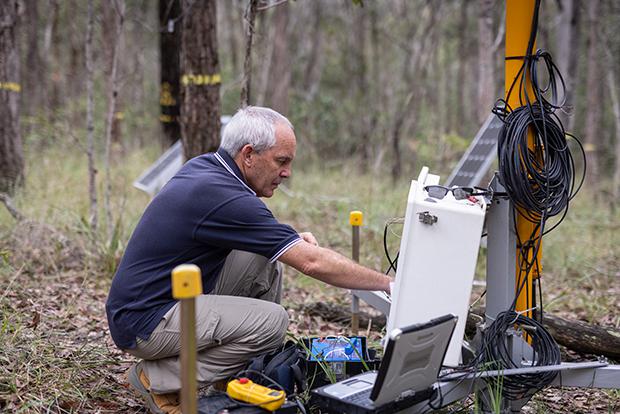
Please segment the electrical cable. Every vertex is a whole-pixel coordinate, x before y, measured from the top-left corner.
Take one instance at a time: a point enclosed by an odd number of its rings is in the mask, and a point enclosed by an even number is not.
[[[504,122],[498,137],[498,173],[500,181],[514,206],[513,224],[516,229],[517,215],[534,224],[531,234],[523,241],[517,233],[517,243],[520,258],[517,268],[517,286],[514,299],[508,310],[501,312],[491,324],[482,331],[482,337],[478,356],[463,369],[493,369],[502,370],[522,367],[522,362],[513,360],[510,337],[521,331],[530,341],[533,350],[532,367],[560,364],[560,354],[558,345],[542,324],[543,316],[543,307],[540,277],[538,283],[539,302],[535,305],[539,310],[539,321],[515,311],[518,297],[525,291],[527,299],[525,314],[534,307],[529,301],[530,297],[535,298],[535,293],[530,292],[529,276],[534,271],[539,271],[538,255],[541,248],[542,237],[557,227],[565,217],[571,201],[583,185],[586,167],[584,150],[578,139],[565,131],[563,126],[555,111],[563,106],[566,98],[565,83],[557,67],[548,52],[541,50],[532,53],[537,32],[540,0],[536,0],[530,35],[525,56],[513,56],[506,59],[521,59],[523,62],[504,99],[498,100],[492,111]],[[504,376],[501,381],[502,395],[509,400],[527,398],[550,383],[558,373],[554,371]],[[585,168],[577,185],[574,158],[566,137],[576,141]],[[512,109],[508,103],[516,87],[520,106]],[[558,215],[558,220],[553,226],[546,228],[547,220]]]
[[[393,261],[389,252],[387,240],[387,234],[389,226],[398,222],[393,219],[385,223],[383,238],[384,251],[389,264],[389,266],[385,273],[386,274],[390,274],[388,273],[393,269],[395,273],[397,269],[397,264],[400,252],[397,252],[396,256]]]

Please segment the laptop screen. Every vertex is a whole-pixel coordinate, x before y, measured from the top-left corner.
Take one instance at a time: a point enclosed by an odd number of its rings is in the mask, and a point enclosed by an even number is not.
[[[407,391],[417,392],[428,389],[436,381],[444,359],[453,332],[457,321],[457,317],[449,314],[425,323],[413,325],[399,329],[395,329],[390,333],[381,365],[370,398],[378,405],[393,401]]]

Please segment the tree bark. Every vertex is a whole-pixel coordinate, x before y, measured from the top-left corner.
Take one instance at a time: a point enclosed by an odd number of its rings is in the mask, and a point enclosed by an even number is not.
[[[183,7],[185,14],[183,20],[181,61],[182,75],[181,82],[182,86],[181,93],[182,104],[181,109],[181,129],[185,158],[189,159],[202,154],[216,150],[220,142],[220,92],[221,76],[219,70],[218,49],[216,30],[216,0],[208,0],[195,2],[188,0],[184,0]]]
[[[577,9],[579,2],[578,0],[562,0],[561,5],[560,20],[557,29],[557,45],[556,49],[557,53],[554,58],[566,84],[566,110],[557,112],[565,128],[569,128],[570,120],[575,117],[572,111],[577,60],[578,42],[576,42],[578,35],[578,30],[579,14]]]
[[[290,10],[289,3],[285,2],[276,7],[273,16],[273,23],[275,31],[273,39],[273,47],[267,84],[265,101],[266,105],[283,114],[288,114],[289,110],[289,93],[291,77],[291,62],[289,46],[289,41],[290,37],[288,33],[289,19]]]
[[[587,105],[584,144],[588,169],[586,179],[592,188],[597,188],[599,184],[599,162],[598,157],[600,140],[599,133],[599,126],[601,117],[600,110],[601,106],[600,103],[601,89],[598,44],[597,27],[599,23],[599,0],[589,0],[588,5],[588,59],[586,87],[587,93],[586,99]]]
[[[495,94],[494,88],[493,65],[493,52],[492,48],[493,42],[493,32],[492,28],[493,22],[493,9],[495,6],[493,0],[478,0],[479,9],[478,30],[479,37],[478,50],[478,86],[477,115],[478,123],[482,124],[489,114],[492,106]]]
[[[178,20],[181,15],[181,0],[159,0],[160,46],[160,79],[161,83],[160,98],[160,106],[161,110],[160,119],[164,138],[163,145],[168,148],[181,138],[181,129],[179,120],[180,112],[180,56],[182,23]]]
[[[105,134],[105,147],[104,164],[106,181],[104,197],[104,204],[106,213],[108,236],[112,237],[114,226],[112,218],[111,203],[111,174],[110,170],[111,148],[113,137],[113,130],[117,106],[118,87],[119,88],[117,76],[119,53],[125,15],[125,0],[114,0],[106,6],[111,8],[115,17],[115,33],[112,45],[111,66],[108,81],[108,110],[106,118]]]
[[[87,101],[87,115],[86,119],[87,125],[87,146],[86,151],[88,167],[88,188],[90,205],[89,224],[93,234],[97,233],[98,223],[98,205],[96,183],[96,177],[97,171],[95,165],[94,130],[94,69],[92,45],[93,41],[93,27],[94,23],[93,0],[88,0],[88,15],[85,45],[85,59],[87,75],[86,79]]]
[[[362,173],[368,172],[370,159],[370,142],[369,117],[371,112],[370,103],[368,97],[369,94],[367,54],[367,8],[355,7],[354,12],[353,27],[351,33],[353,37],[352,42],[352,52],[353,70],[351,74],[353,78],[355,88],[354,101],[361,107],[366,109],[358,110],[354,110],[352,117],[354,120],[353,124],[354,140],[358,142],[356,146],[356,152],[360,157],[360,169]]]
[[[302,83],[304,96],[307,101],[311,101],[318,91],[321,77],[323,57],[322,58],[323,40],[323,34],[321,30],[321,22],[323,14],[323,6],[320,0],[315,0],[312,4],[312,20],[310,34],[310,51],[303,75],[303,79]]]
[[[247,25],[245,49],[245,53],[242,86],[240,100],[240,106],[244,107],[249,105],[251,96],[251,55],[255,21],[257,9],[258,0],[250,0],[245,14],[245,20]]]
[[[16,187],[23,183],[24,163],[19,121],[20,113],[20,92],[21,94],[18,30],[19,25],[18,6],[18,1],[0,1],[0,107],[3,108],[3,113],[0,117],[0,191],[10,195],[14,194]]]
[[[38,4],[38,0],[28,0],[25,5],[26,9],[26,20],[27,24],[25,25],[27,41],[26,64],[23,70],[23,82],[22,105],[24,114],[28,116],[36,114],[42,108],[41,90],[42,92],[41,84],[45,79],[46,74],[41,71],[41,59],[39,49],[39,40],[38,31],[40,23]]]
[[[455,87],[457,91],[457,109],[455,112],[453,130],[460,135],[465,135],[465,130],[464,126],[466,122],[467,116],[466,108],[470,108],[470,102],[468,102],[468,96],[467,92],[468,84],[466,81],[467,67],[469,59],[469,54],[467,50],[468,42],[468,36],[466,35],[468,27],[468,5],[470,0],[462,0],[460,4],[458,27],[458,32],[461,34],[458,38],[458,48],[456,84]]]
[[[225,15],[224,19],[227,27],[227,37],[232,69],[234,79],[238,76],[239,72],[238,45],[237,32],[241,28],[238,24],[238,15],[236,15],[236,9],[238,5],[236,1],[232,1],[224,7]]]

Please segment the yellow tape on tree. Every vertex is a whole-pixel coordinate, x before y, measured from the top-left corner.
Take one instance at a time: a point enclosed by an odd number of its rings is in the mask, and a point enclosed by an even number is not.
[[[164,123],[170,123],[175,122],[175,117],[170,115],[161,114],[159,117],[159,120]]]
[[[7,90],[15,92],[21,92],[21,87],[18,83],[12,82],[0,82],[0,90]]]
[[[160,101],[160,105],[163,106],[176,106],[177,102],[176,101],[172,95],[172,89],[171,85],[167,82],[163,82],[161,86]]]
[[[196,75],[192,74],[186,74],[181,77],[181,82],[183,86],[195,85],[200,86],[207,86],[216,85],[221,83],[221,75],[217,73],[212,75],[204,74],[200,74]]]

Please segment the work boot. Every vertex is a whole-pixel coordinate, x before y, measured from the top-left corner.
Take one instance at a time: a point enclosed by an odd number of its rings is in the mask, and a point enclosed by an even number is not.
[[[133,365],[128,372],[127,379],[130,385],[136,390],[139,395],[145,399],[152,413],[157,414],[181,414],[181,410],[179,400],[179,396],[177,392],[169,393],[155,393],[150,391],[150,382],[143,370],[142,362]]]

